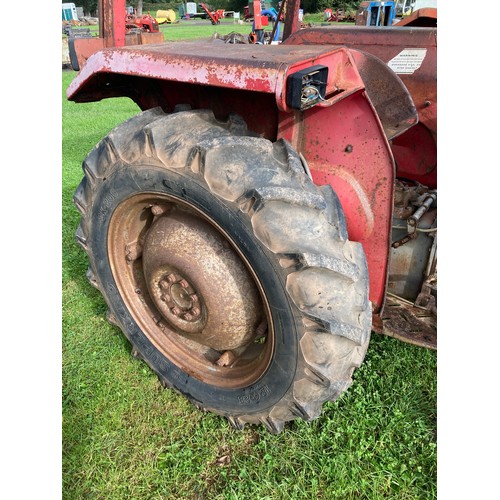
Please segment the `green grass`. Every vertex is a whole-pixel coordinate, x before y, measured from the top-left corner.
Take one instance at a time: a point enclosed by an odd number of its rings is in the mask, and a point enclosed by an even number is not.
[[[182,21],[179,23],[160,25],[160,30],[164,35],[165,42],[191,39],[196,38],[208,38],[217,33],[220,35],[226,35],[232,32],[240,33],[246,35],[250,34],[252,30],[252,23],[246,23],[240,24],[236,23],[231,19],[225,19],[218,25],[212,25],[209,20],[198,21],[190,25],[190,21]],[[271,23],[266,30],[272,30]]]
[[[247,22],[240,24],[231,18],[224,18],[219,25],[212,25],[210,20],[195,20],[189,21],[183,20],[177,23],[167,24],[160,25],[160,32],[164,34],[164,39],[166,42],[200,38],[208,38],[212,36],[216,33],[220,35],[226,35],[233,32],[239,33],[247,35],[251,33],[252,28],[252,24]],[[90,29],[91,33],[97,36],[98,32],[98,25],[84,26]],[[271,22],[265,29],[267,31],[272,31],[273,27]],[[283,25],[281,24],[280,29],[283,30]],[[61,36],[66,37],[66,35]]]
[[[355,372],[353,385],[338,401],[325,404],[322,416],[311,423],[297,421],[287,426],[282,434],[274,437],[261,428],[246,428],[240,432],[233,430],[223,418],[200,412],[179,395],[161,387],[155,376],[146,365],[130,356],[130,346],[118,329],[105,321],[106,303],[85,277],[87,266],[86,256],[73,239],[80,217],[72,203],[72,196],[82,176],[81,163],[91,148],[114,127],[138,111],[136,105],[126,98],[78,105],[66,100],[64,92],[74,75],[71,71],[62,71],[63,173],[62,177],[63,235],[63,312],[62,477],[64,499],[280,499],[436,499],[436,353],[403,343],[391,338],[374,335],[364,365]]]
[[[164,24],[160,25],[160,30],[164,35],[165,41],[176,41],[197,38],[208,38],[212,36],[216,33],[220,35],[226,35],[232,32],[247,34],[251,33],[252,24],[248,22],[244,22],[240,24],[231,18],[224,18],[219,25],[212,25],[210,20],[181,20],[178,22],[170,24]],[[325,22],[323,13],[307,14],[303,18],[304,23],[313,24],[321,24]],[[98,26],[97,25],[87,26],[95,36],[98,32]],[[273,27],[271,22],[265,29],[267,31],[272,31]],[[332,25],[343,24],[350,24],[348,23],[331,23]],[[280,30],[283,31],[283,24],[280,24]],[[153,11],[150,14],[154,16],[157,12]]]

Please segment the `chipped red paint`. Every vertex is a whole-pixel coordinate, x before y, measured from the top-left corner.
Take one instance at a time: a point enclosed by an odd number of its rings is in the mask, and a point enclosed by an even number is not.
[[[356,79],[359,83],[359,77],[350,66],[339,73],[338,68],[344,64],[348,58],[345,50],[337,47],[296,47],[248,45],[215,44],[210,42],[180,42],[173,44],[163,44],[105,49],[91,56],[81,71],[69,86],[67,94],[70,100],[79,101],[79,94],[101,75],[115,74],[212,86],[275,94],[278,109],[289,112],[285,99],[285,84],[287,75],[304,68],[317,64],[323,64],[335,69],[329,82],[327,92],[333,92],[335,84],[347,86],[350,79]]]

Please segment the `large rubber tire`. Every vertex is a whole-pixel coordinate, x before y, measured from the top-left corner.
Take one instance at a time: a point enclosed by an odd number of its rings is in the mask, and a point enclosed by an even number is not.
[[[220,123],[209,110],[185,111],[166,114],[159,108],[145,111],[116,128],[92,150],[82,165],[85,175],[73,198],[82,218],[75,238],[89,256],[89,281],[100,290],[109,307],[108,319],[119,327],[132,344],[132,352],[144,360],[158,375],[163,385],[176,389],[200,408],[227,417],[235,428],[242,429],[246,423],[265,425],[273,434],[282,431],[285,422],[300,418],[308,421],[320,416],[323,402],[335,400],[352,383],[352,374],[364,358],[371,333],[371,305],[368,299],[368,273],[362,245],[348,241],[342,208],[330,186],[317,187],[308,176],[298,155],[284,139],[273,143],[249,132],[241,118],[235,115]],[[268,326],[256,336],[255,345],[232,366],[230,361],[246,349],[247,338],[239,337],[240,346],[230,353],[230,360],[220,366],[214,361],[223,352],[199,344],[187,333],[180,335],[160,312],[155,308],[153,284],[144,285],[146,268],[159,248],[150,242],[162,234],[155,224],[159,214],[170,225],[167,207],[184,215],[184,222],[197,219],[206,232],[215,231],[226,244],[248,274],[258,295],[249,313],[254,315],[257,302]],[[193,284],[204,271],[194,243],[185,249],[197,266],[186,279]]]

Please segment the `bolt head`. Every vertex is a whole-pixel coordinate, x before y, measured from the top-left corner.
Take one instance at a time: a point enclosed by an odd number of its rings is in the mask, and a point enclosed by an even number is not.
[[[177,282],[178,280],[178,278],[176,274],[174,273],[170,273],[166,278],[168,282],[168,283],[172,284]]]

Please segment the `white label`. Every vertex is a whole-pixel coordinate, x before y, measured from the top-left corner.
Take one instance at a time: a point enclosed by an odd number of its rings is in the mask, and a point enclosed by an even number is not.
[[[426,55],[427,49],[419,48],[415,49],[405,49],[388,62],[388,66],[397,74],[412,74],[418,69],[419,69]]]

